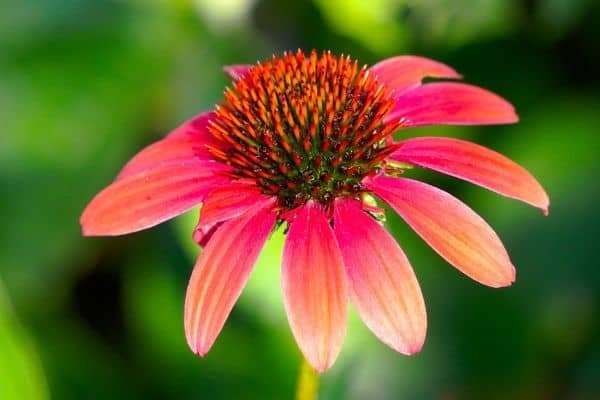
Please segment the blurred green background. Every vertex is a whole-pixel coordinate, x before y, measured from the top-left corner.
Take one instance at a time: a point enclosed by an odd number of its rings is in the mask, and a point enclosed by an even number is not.
[[[600,2],[593,0],[321,0],[286,2],[275,0],[2,0],[0,10],[0,399],[149,399],[158,398],[247,399],[292,399],[300,356],[285,319],[279,291],[280,233],[270,241],[245,291],[211,352],[203,360],[192,355],[185,343],[182,320],[185,285],[199,250],[190,239],[198,210],[149,231],[118,238],[81,238],[78,217],[88,200],[110,181],[129,157],[188,118],[218,103],[227,81],[220,70],[223,64],[249,63],[289,49],[328,49],[349,54],[368,64],[395,54],[412,53],[438,59],[455,67],[467,81],[494,90],[514,103],[522,119],[518,125],[498,127],[433,127],[400,132],[400,136],[445,135],[470,139],[506,154],[532,171],[546,187],[552,202],[550,217],[544,218],[539,211],[462,182],[431,173],[410,172],[455,194],[484,216],[503,239],[519,272],[516,285],[500,291],[481,287],[447,265],[395,216],[388,212],[389,226],[409,256],[422,286],[429,313],[428,339],[422,352],[412,358],[399,355],[378,342],[353,315],[343,353],[322,381],[319,399],[600,399],[600,268],[598,255],[600,186],[598,177],[600,149]]]

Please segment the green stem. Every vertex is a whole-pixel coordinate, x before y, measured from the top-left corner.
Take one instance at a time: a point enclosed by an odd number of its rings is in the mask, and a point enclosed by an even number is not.
[[[297,382],[296,395],[295,400],[316,400],[318,395],[319,380],[319,376],[318,372],[313,369],[303,357],[301,364]]]

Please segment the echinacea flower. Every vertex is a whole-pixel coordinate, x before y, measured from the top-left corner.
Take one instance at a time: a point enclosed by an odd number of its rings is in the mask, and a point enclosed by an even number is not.
[[[224,68],[234,81],[215,110],[190,119],[163,139],[142,150],[123,168],[116,180],[93,199],[80,219],[84,235],[120,235],[148,228],[202,204],[194,239],[204,247],[192,272],[185,301],[185,333],[190,348],[202,357],[209,351],[236,302],[271,231],[284,224],[287,229],[282,261],[282,286],[285,309],[294,336],[303,355],[314,368],[323,372],[333,364],[343,344],[347,321],[347,302],[351,302],[366,325],[380,340],[404,355],[420,351],[426,335],[426,313],[422,294],[412,268],[404,252],[379,221],[383,210],[377,206],[375,197],[389,205],[446,261],[479,283],[493,287],[509,286],[515,279],[515,270],[503,245],[491,227],[470,208],[451,195],[428,184],[401,176],[407,166],[426,168],[460,178],[547,211],[550,202],[542,187],[526,170],[500,154],[467,141],[438,137],[423,137],[394,142],[390,136],[397,130],[433,124],[475,125],[513,123],[519,120],[512,106],[505,99],[478,87],[455,82],[421,83],[424,77],[457,79],[461,76],[449,66],[417,56],[392,57],[367,69],[348,57],[297,51],[253,65],[241,65]]]

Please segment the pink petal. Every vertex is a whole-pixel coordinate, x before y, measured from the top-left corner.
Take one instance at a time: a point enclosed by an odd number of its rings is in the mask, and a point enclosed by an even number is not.
[[[485,285],[496,287],[509,286],[515,279],[515,270],[503,245],[494,231],[479,215],[457,199],[442,190],[421,182],[404,178],[392,178],[380,176],[365,181],[365,185],[372,190],[387,203],[437,252],[447,261],[469,277]]]
[[[347,293],[342,258],[333,232],[323,211],[319,205],[310,202],[304,205],[291,225],[286,240],[283,253],[282,278],[283,299],[290,326],[300,349],[309,363],[319,372],[325,371],[333,364],[341,349],[346,331],[347,317]]]
[[[399,148],[389,156],[390,159],[435,170],[479,185],[508,197],[520,200],[542,209],[547,214],[550,200],[544,190],[538,182],[528,171],[511,160],[498,153],[479,145],[469,142],[451,138],[433,137],[420,137],[399,142]]]
[[[200,223],[204,225],[210,225],[236,217],[244,213],[258,202],[269,198],[261,193],[260,188],[253,182],[244,182],[236,181],[216,189],[207,195],[200,213]]]
[[[220,222],[210,225],[197,225],[192,234],[193,240],[197,243],[202,247],[206,246],[208,242],[224,222]]]
[[[411,265],[402,250],[391,235],[361,209],[358,201],[345,199],[336,201],[334,231],[343,257],[351,300],[364,322],[379,339],[397,351],[409,355],[419,351],[425,340],[427,324],[425,305],[421,291]]]
[[[122,179],[139,173],[145,170],[172,163],[178,163],[183,161],[200,160],[212,160],[212,156],[206,148],[206,144],[217,145],[214,139],[207,129],[209,120],[215,113],[209,112],[200,115],[186,122],[172,132],[165,138],[148,146],[137,154],[127,163],[116,179]]]
[[[233,65],[225,66],[224,65],[223,70],[226,74],[228,76],[233,80],[237,80],[247,73],[247,71],[253,67],[253,65],[239,64],[241,65]]]
[[[215,115],[214,111],[210,111],[199,114],[188,120],[172,131],[166,137],[170,137],[191,136],[206,140],[210,140],[213,136],[208,132],[207,128],[211,119],[213,119]]]
[[[187,290],[185,303],[184,322],[187,342],[194,353],[204,356],[210,349],[224,325],[226,320],[242,291],[255,264],[261,250],[275,224],[276,215],[272,210],[273,201],[269,200],[257,204],[254,208],[243,215],[224,223],[209,242],[196,263]]]
[[[409,127],[438,124],[461,125],[494,124],[512,123],[519,120],[512,105],[498,95],[478,87],[460,83],[446,82],[436,82],[423,85],[404,93],[396,98],[396,103],[394,107],[386,117],[386,122],[402,121],[402,127]]]
[[[125,166],[118,175],[117,180],[136,175],[146,170],[175,163],[191,161],[211,161],[210,155],[202,143],[198,143],[197,140],[185,137],[181,137],[174,139],[166,138],[150,145],[134,156]]]
[[[391,57],[381,61],[369,69],[377,76],[379,82],[384,83],[387,87],[393,91],[394,96],[397,96],[420,85],[422,81],[425,77],[458,79],[462,76],[449,66],[427,58],[409,55]]]
[[[96,195],[83,212],[80,220],[84,235],[90,236],[103,235],[119,235],[137,231],[151,227],[176,216],[199,204],[207,193],[216,186],[231,180],[218,172],[225,170],[225,166],[213,162],[201,161],[187,161],[175,164],[168,164],[154,168],[132,176],[125,177],[115,182]]]
[[[211,191],[206,197],[200,213],[200,219],[198,224],[194,231],[193,236],[194,240],[203,247],[208,241],[221,224],[225,221],[243,214],[257,203],[266,200],[268,197],[262,194],[259,188],[252,182],[246,182],[236,181],[229,184]]]

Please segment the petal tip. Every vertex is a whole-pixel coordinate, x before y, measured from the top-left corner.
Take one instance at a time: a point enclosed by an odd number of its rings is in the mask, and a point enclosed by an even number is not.
[[[89,227],[88,229],[87,225],[84,220],[83,215],[79,218],[80,229],[82,236],[90,236],[89,231]]]
[[[198,349],[192,350],[194,353],[194,354],[202,358],[204,358],[208,352],[208,350],[203,350],[205,349],[196,348]]]
[[[98,228],[97,224],[95,224],[87,218],[87,208],[83,213],[79,220],[81,231],[82,236],[87,237],[98,236],[109,235],[109,233],[105,232]]]
[[[486,283],[487,286],[494,288],[499,288],[510,287],[516,280],[516,270],[512,264],[511,264],[509,269],[505,275],[494,281]]]
[[[419,353],[421,351],[422,347],[423,346],[420,346],[416,347],[412,347],[408,348],[404,351],[398,351],[407,356],[412,356]]]
[[[315,369],[317,373],[321,374],[324,373],[331,368],[332,364],[333,363],[328,363],[321,366],[314,366]]]
[[[235,78],[236,75],[234,67],[230,66],[223,66],[222,68],[222,72],[228,77]]]
[[[550,201],[547,195],[545,195],[545,199],[543,203],[541,204],[539,208],[541,209],[544,216],[547,217],[549,216],[550,208]]]
[[[438,78],[457,80],[461,80],[465,77],[453,68],[448,66],[445,66],[445,68],[439,70],[437,74],[431,77],[440,79]]]
[[[253,66],[250,65],[225,65],[227,66],[223,66],[222,70],[225,75],[235,81],[239,79],[245,75],[248,70]]]
[[[424,345],[424,336],[423,339],[415,342],[411,344],[406,344],[406,343],[395,346],[394,347],[395,350],[400,353],[407,356],[411,356],[415,355],[421,351]]]
[[[314,359],[307,358],[305,354],[304,356],[310,366],[318,373],[321,374],[327,372],[333,365],[335,361],[336,357],[328,357],[321,359],[316,360]]]
[[[190,345],[190,348],[194,355],[204,358],[208,352],[210,350],[201,346],[196,346]]]
[[[87,237],[95,236],[94,232],[92,230],[91,231],[87,225],[81,224],[81,232],[82,236]]]
[[[520,122],[520,118],[516,111],[514,105],[507,100],[502,97],[496,94],[498,103],[497,104],[497,112],[496,121],[490,121],[490,125],[498,124],[496,125],[505,124],[515,124]],[[502,106],[506,107],[502,110]]]
[[[186,328],[186,340],[189,347],[193,354],[203,358],[209,351],[211,346],[206,344],[206,341],[204,341],[200,338],[197,337],[195,333]]]
[[[550,207],[550,199],[547,193],[540,183],[533,177],[532,177],[534,184],[533,183],[532,197],[529,203],[533,206],[539,208],[542,212],[544,216],[548,216]]]

